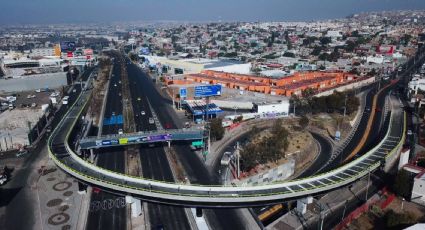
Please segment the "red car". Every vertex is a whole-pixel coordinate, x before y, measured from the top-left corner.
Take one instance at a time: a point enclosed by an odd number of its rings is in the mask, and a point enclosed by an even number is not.
[[[96,194],[99,194],[101,190],[99,188],[95,187],[93,187],[92,192]]]

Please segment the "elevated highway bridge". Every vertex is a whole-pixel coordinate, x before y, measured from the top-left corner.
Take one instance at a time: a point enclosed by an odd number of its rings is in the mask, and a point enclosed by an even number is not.
[[[347,185],[363,177],[372,171],[381,167],[388,168],[395,160],[401,148],[405,138],[406,116],[398,105],[393,105],[390,115],[388,131],[380,143],[364,154],[340,167],[325,173],[302,179],[277,183],[245,187],[185,184],[171,183],[126,175],[101,168],[79,157],[69,145],[72,131],[83,115],[91,94],[91,90],[85,90],[80,96],[51,135],[48,142],[50,158],[62,169],[82,181],[115,193],[128,194],[146,200],[167,204],[187,206],[212,207],[241,207],[280,203],[285,200],[294,199],[325,192]]]
[[[112,135],[105,135],[98,137],[86,137],[81,139],[79,143],[81,149],[89,149],[119,146],[137,144],[151,143],[160,142],[183,141],[196,140],[200,140],[204,138],[204,130],[198,129],[169,129],[165,130],[131,133]]]

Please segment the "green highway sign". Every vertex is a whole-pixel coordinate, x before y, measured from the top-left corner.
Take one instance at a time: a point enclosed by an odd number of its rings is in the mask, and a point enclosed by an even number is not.
[[[204,143],[201,139],[201,141],[196,141],[192,142],[191,146],[192,145],[194,147],[201,147],[205,144]]]

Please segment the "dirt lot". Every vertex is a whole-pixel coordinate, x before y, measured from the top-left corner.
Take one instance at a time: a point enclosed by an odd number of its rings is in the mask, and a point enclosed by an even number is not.
[[[106,92],[106,87],[108,80],[111,68],[111,66],[106,66],[106,67],[100,70],[99,71],[97,78],[98,79],[93,82],[94,87],[94,91],[87,114],[90,114],[94,120],[94,124],[99,125],[98,123],[100,119],[100,114],[102,110],[102,106],[104,97]]]
[[[354,119],[356,115],[356,113],[351,113],[353,114],[347,115],[344,119],[343,115],[338,114],[334,113],[332,114],[327,114],[324,113],[316,115],[310,117],[310,123],[314,126],[320,129],[322,134],[334,138],[335,136],[336,131],[339,129],[341,133],[341,140],[346,138],[349,134],[352,128],[350,124],[350,121]]]
[[[287,129],[289,133],[288,140],[289,143],[288,148],[285,153],[287,157],[283,157],[277,162],[271,162],[267,164],[256,167],[256,174],[264,171],[278,166],[287,162],[289,157],[296,159],[296,166],[295,172],[299,171],[303,167],[314,159],[318,153],[317,147],[313,137],[307,130],[301,130],[298,126],[298,119],[286,118],[283,123],[283,127]],[[254,140],[250,140],[254,143],[262,138],[262,137],[270,135],[270,131],[274,123],[272,122],[269,128],[261,132],[260,135],[256,134],[256,138]]]

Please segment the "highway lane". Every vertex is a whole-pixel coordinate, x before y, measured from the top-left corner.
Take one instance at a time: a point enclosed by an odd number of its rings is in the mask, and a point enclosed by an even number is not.
[[[35,149],[31,149],[29,155],[19,161],[24,161],[19,169],[13,169],[10,181],[0,187],[0,225],[2,229],[27,229],[42,228],[36,225],[40,221],[34,218],[38,218],[38,214],[34,217],[34,211],[38,209],[39,202],[33,187],[28,185],[34,184],[34,178],[38,178],[38,168],[35,167],[38,163],[46,158],[46,142],[49,135],[45,135],[40,141]],[[66,113],[69,107],[67,106],[61,106],[61,109],[57,110],[51,124],[54,129]],[[70,92],[69,104],[73,104],[80,92],[80,85],[75,85],[76,92]],[[94,69],[90,68],[82,74],[83,79],[88,77]]]
[[[328,172],[342,164],[344,159],[353,151],[360,142],[361,139],[363,135],[363,133],[366,128],[370,115],[373,99],[373,97],[376,91],[377,85],[375,85],[377,84],[373,85],[372,89],[367,92],[365,103],[365,110],[361,119],[358,126],[356,133],[348,143],[347,145],[339,155],[327,166],[322,170],[319,172]]]
[[[157,180],[173,182],[174,180],[162,143],[157,143],[153,148],[148,145],[139,145],[141,164],[143,177]],[[161,226],[167,229],[180,229],[184,230],[190,228],[184,209],[180,207],[162,205],[151,203],[147,203],[148,213],[150,223],[153,228]],[[137,131],[155,130],[158,128],[153,124],[149,124],[149,118],[153,117],[151,109],[148,103],[148,100],[144,90],[141,90],[141,85],[137,75],[134,75],[132,71],[128,71],[131,100],[133,106],[134,116]],[[131,69],[131,64],[126,67]],[[142,113],[143,110],[144,116]]]
[[[130,78],[138,82],[137,84],[141,86],[141,90],[147,97],[157,115],[162,126],[168,126],[171,128],[182,128],[180,124],[176,123],[172,116],[177,117],[174,111],[168,104],[168,100],[163,98],[156,89],[150,77],[136,66],[132,64],[127,66]],[[219,184],[218,178],[211,176],[206,168],[200,158],[193,153],[188,145],[178,144],[173,146],[175,147],[179,159],[189,177],[190,183],[203,184]],[[240,220],[237,213],[231,209],[215,209],[213,210],[207,210],[205,213],[213,229],[244,229],[244,225]]]
[[[126,208],[122,207],[118,208],[115,207],[111,208],[102,208],[89,213],[86,229],[126,229],[127,221]],[[115,58],[114,64],[113,75],[110,80],[109,90],[107,100],[104,117],[108,118],[111,117],[113,113],[116,115],[122,114],[121,86],[120,83],[121,72],[120,63],[118,63],[118,58]],[[97,165],[104,168],[123,173],[125,172],[124,149],[121,147],[117,147],[113,148],[107,148],[99,150],[98,155]],[[114,195],[106,192],[101,191],[97,193],[93,191],[91,198],[91,204],[101,203],[110,200],[124,199],[123,197]],[[103,127],[102,134],[116,134],[123,125],[104,125]]]

